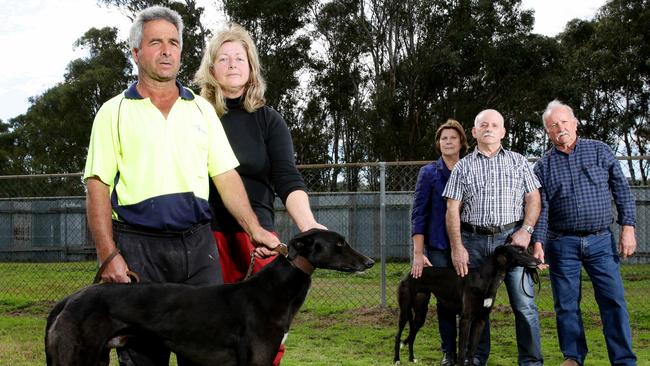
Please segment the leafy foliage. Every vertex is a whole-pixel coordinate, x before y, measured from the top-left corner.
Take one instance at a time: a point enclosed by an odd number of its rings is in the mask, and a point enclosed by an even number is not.
[[[249,30],[258,47],[267,85],[267,104],[277,109],[291,127],[298,163],[344,163],[370,161],[430,160],[437,157],[433,141],[436,128],[450,117],[461,121],[469,134],[475,115],[484,108],[495,108],[504,114],[508,133],[503,144],[526,155],[539,155],[548,147],[540,115],[548,101],[557,98],[572,106],[581,122],[580,135],[605,141],[621,154],[644,155],[648,152],[650,100],[649,76],[650,72],[650,7],[647,0],[609,0],[592,20],[573,20],[559,36],[551,38],[531,33],[535,13],[522,9],[521,0],[361,0],[277,0],[260,2],[255,0],[221,0],[213,3],[224,11],[227,20],[239,23]],[[93,115],[101,104],[124,87],[132,77],[126,44],[103,30],[90,30],[76,45],[90,50],[89,58],[71,61],[65,81],[32,100],[30,111],[0,125],[0,172],[23,172],[71,171],[80,169]],[[178,10],[185,22],[183,61],[179,79],[189,85],[212,29],[206,29],[199,0],[98,0],[101,5],[119,8],[131,20],[139,10],[156,3]],[[318,177],[324,186],[344,184],[353,190],[363,178],[362,173],[348,170],[342,184],[337,171]],[[631,177],[646,181],[646,165],[630,162]]]

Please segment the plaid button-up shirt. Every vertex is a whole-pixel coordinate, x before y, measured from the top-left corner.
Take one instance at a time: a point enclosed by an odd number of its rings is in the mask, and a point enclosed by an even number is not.
[[[525,157],[517,153],[501,148],[497,154],[490,158],[483,154],[477,148],[472,152],[459,161],[454,168],[443,194],[446,198],[461,201],[461,221],[475,225],[484,226],[499,226],[522,220],[524,216],[524,195],[537,189],[541,186]]]
[[[618,212],[618,224],[635,226],[636,218],[635,202],[619,163],[608,146],[600,141],[578,138],[573,151],[569,155],[553,147],[535,164],[534,172],[542,183],[541,195],[542,199],[542,210],[533,235],[533,241],[545,242],[547,230],[560,231],[576,231],[595,232],[609,227],[613,222],[613,215],[611,203],[612,195]]]

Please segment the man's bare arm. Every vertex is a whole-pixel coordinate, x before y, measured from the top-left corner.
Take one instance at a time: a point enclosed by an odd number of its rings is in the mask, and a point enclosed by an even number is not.
[[[109,194],[109,187],[96,177],[87,178],[87,201],[86,199],[88,224],[95,243],[98,260],[102,263],[117,249],[116,245],[113,239],[112,222],[112,209]],[[110,261],[104,269],[101,277],[104,282],[115,282],[122,283],[131,281],[127,275],[128,267],[122,256],[118,254]]]

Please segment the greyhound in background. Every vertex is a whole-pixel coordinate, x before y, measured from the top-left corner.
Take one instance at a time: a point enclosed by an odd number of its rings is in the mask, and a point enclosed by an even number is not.
[[[394,364],[400,364],[400,348],[403,344],[407,344],[409,348],[409,361],[414,362],[413,344],[417,333],[424,324],[431,292],[439,302],[450,309],[455,309],[460,315],[459,330],[458,365],[466,364],[470,365],[479,342],[484,327],[487,321],[495,299],[498,288],[503,281],[508,270],[513,267],[520,266],[531,269],[536,268],[541,262],[519,246],[507,245],[502,245],[497,247],[493,253],[483,265],[462,278],[458,276],[453,268],[425,267],[420,278],[414,279],[410,273],[400,282],[397,293],[400,312],[398,327],[398,331],[395,337],[394,354]],[[409,334],[401,343],[401,335],[407,321],[409,325]]]

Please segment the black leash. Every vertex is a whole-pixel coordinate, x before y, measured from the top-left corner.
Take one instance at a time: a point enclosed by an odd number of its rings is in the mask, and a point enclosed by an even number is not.
[[[522,271],[521,282],[522,289],[525,295],[531,298],[534,298],[534,288],[532,295],[527,292],[525,284],[525,277],[527,273],[531,276],[533,283],[538,285],[538,294],[541,290],[541,284],[537,268],[530,268],[524,267],[524,270]],[[505,245],[511,245],[512,239],[510,235],[505,239]]]
[[[537,269],[538,268],[524,268],[523,272],[522,270],[521,284],[524,294],[531,298],[533,298],[535,294],[534,293],[534,288],[533,290],[533,294],[528,294],[526,289],[525,282],[525,277],[527,273],[531,276],[533,283],[538,285],[538,294],[541,290],[541,282],[539,277],[539,273]]]

